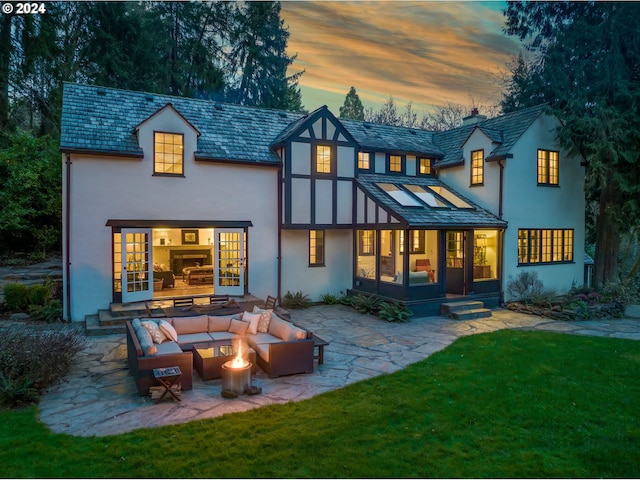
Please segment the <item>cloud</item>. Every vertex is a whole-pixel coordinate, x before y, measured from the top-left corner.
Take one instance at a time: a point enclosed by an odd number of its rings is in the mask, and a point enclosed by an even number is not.
[[[281,15],[290,33],[288,52],[299,55],[291,68],[292,72],[306,70],[300,80],[303,102],[309,110],[324,104],[337,111],[350,87],[355,86],[364,105],[376,108],[392,95],[400,105],[412,101],[417,111],[426,111],[433,105],[439,105],[449,101],[468,105],[470,95],[477,101],[495,103],[498,86],[492,74],[503,68],[521,48],[517,41],[502,34],[504,19],[500,11],[506,5],[502,2],[407,2],[401,1],[337,2],[317,1],[313,2],[283,2]]]

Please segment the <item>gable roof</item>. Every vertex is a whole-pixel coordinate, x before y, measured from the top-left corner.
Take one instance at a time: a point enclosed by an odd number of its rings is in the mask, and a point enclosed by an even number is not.
[[[507,223],[476,204],[434,177],[392,176],[381,174],[362,174],[355,179],[357,183],[374,201],[385,209],[404,221],[408,227],[436,228],[457,227],[496,228],[505,228]],[[443,207],[436,208],[428,206],[404,206],[397,202],[380,188],[376,183],[390,183],[400,185],[406,184],[424,187],[432,186],[445,188],[473,207],[474,208]]]
[[[547,108],[547,103],[527,108],[476,123],[459,127],[448,131],[434,134],[434,143],[444,151],[445,155],[434,167],[439,168],[444,168],[459,165],[464,163],[462,147],[474,130],[479,129],[496,144],[496,148],[486,157],[497,157],[509,153],[517,141],[539,115]]]
[[[335,117],[335,115],[330,111],[326,105],[323,106],[306,115],[295,121],[286,128],[272,141],[271,146],[274,147],[282,145],[288,138],[299,133],[303,130],[309,128],[319,117],[326,117],[336,124],[336,129],[342,133],[346,141],[351,142],[355,142],[355,140],[352,136],[350,131],[347,130],[341,120]]]
[[[230,160],[256,163],[279,164],[281,159],[269,148],[270,141],[299,117],[300,113],[272,110],[187,98],[76,84],[65,83],[64,92],[60,146],[61,151],[101,153],[106,154],[143,156],[133,129],[169,103],[201,134],[198,140],[196,157],[201,159]]]

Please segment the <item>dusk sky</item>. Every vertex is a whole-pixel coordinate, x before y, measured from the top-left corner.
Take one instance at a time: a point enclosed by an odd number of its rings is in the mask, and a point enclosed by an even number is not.
[[[505,18],[501,12],[507,2],[441,1],[379,1],[357,2],[309,1],[283,1],[281,16],[289,30],[288,54],[298,55],[289,73],[305,70],[299,82],[304,107],[311,111],[325,103],[337,116],[349,89],[353,85],[365,107],[377,109],[391,96],[401,109],[411,100],[420,118],[433,105],[442,105],[451,102],[468,106],[472,104],[491,105],[498,103],[501,97],[497,75],[520,51],[520,43],[517,38],[502,34]]]

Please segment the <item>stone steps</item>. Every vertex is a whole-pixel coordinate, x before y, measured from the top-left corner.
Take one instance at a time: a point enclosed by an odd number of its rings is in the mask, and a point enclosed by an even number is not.
[[[492,316],[491,310],[484,307],[484,303],[480,301],[462,301],[458,302],[451,302],[442,304],[441,309],[441,315],[460,320],[469,320],[483,318],[488,318]]]

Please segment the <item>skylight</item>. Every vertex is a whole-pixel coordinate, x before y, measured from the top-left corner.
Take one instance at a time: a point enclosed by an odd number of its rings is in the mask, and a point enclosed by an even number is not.
[[[425,190],[421,187],[417,185],[407,184],[403,184],[404,188],[410,191],[414,194],[421,200],[428,205],[432,207],[448,207],[450,206],[439,199],[432,193]]]
[[[415,206],[417,207],[422,205],[418,200],[409,195],[406,191],[402,190],[394,184],[386,183],[377,183],[378,188],[379,187],[384,191],[392,198],[402,206]]]
[[[437,186],[428,186],[429,189],[438,194],[454,205],[459,208],[474,208],[466,202],[449,190],[443,187]]]

